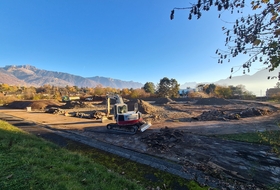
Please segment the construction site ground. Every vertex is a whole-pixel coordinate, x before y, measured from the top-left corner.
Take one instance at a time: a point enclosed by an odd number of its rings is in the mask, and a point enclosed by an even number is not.
[[[272,152],[272,147],[256,144],[226,140],[214,137],[215,135],[224,134],[231,134],[280,130],[279,125],[280,119],[279,104],[274,103],[240,100],[230,100],[214,98],[196,99],[179,99],[173,100],[166,98],[160,99],[148,100],[138,100],[139,109],[143,114],[144,119],[152,123],[152,126],[144,132],[139,132],[133,135],[119,133],[107,130],[106,125],[111,121],[106,121],[102,123],[100,117],[94,117],[97,112],[105,113],[106,105],[104,102],[75,102],[66,104],[62,104],[56,101],[18,101],[0,109],[0,113],[24,119],[24,121],[32,121],[45,126],[51,129],[70,132],[77,135],[114,146],[171,161],[181,166],[181,171],[186,174],[187,178],[196,180],[201,184],[211,185],[211,180],[216,182],[215,187],[225,187],[251,189],[264,188],[280,184],[280,159],[276,154]],[[60,109],[52,113],[46,113],[44,110],[55,107]],[[136,101],[126,101],[130,109]]]

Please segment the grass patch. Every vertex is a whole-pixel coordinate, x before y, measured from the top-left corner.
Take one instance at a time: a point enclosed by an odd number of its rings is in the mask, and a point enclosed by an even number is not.
[[[264,131],[266,132],[247,133],[235,134],[221,135],[217,135],[215,136],[223,139],[234,140],[238,141],[254,143],[267,145],[272,146],[272,151],[278,155],[279,157],[280,155],[280,131]]]
[[[111,154],[88,146],[81,143],[74,142],[69,140],[68,148],[72,151],[78,152],[82,154],[86,154],[88,156],[96,162],[101,164],[109,168],[113,171],[122,175],[131,180],[141,184],[147,188],[145,189],[157,189],[158,186],[160,189],[179,190],[208,190],[210,187],[201,187],[197,182],[184,179],[172,174],[141,164],[132,161],[128,159]]]
[[[145,189],[140,185],[135,183],[107,169],[107,168],[76,152],[71,152],[59,147],[54,144],[24,132],[17,128],[12,126],[5,122],[0,121],[0,174],[0,189],[66,189],[116,189]]]
[[[5,122],[0,121],[0,189],[80,189],[106,189],[110,190],[119,189],[155,189],[158,187],[161,189],[176,189],[205,190],[210,187],[201,187],[194,181],[190,181],[145,165],[140,164],[118,156],[90,147],[86,145],[69,140],[67,140],[67,147],[62,148],[52,143],[25,132]]]

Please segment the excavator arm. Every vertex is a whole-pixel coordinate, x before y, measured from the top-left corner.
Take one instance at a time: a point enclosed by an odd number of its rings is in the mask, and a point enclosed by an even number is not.
[[[116,100],[116,104],[123,104],[124,102],[122,98],[122,97],[117,94],[107,94],[107,100],[113,99]]]

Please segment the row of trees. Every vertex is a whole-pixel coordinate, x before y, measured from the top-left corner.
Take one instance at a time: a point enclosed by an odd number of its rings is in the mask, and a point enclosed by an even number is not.
[[[80,88],[76,86],[57,87],[57,86],[46,85],[39,87],[35,87],[31,86],[27,87],[17,86],[10,86],[7,84],[0,84],[0,99],[11,99],[33,100],[46,99],[53,99],[62,100],[62,96],[78,96],[82,97],[93,96],[100,96],[105,95],[108,93],[117,93],[123,96],[123,97],[132,98],[147,97],[151,95],[143,89],[130,89],[126,88],[122,89],[117,89],[109,87],[103,87],[99,85],[93,88],[85,87]]]
[[[213,84],[202,84],[198,85],[198,89],[201,89],[201,91],[208,95],[212,97],[229,98],[239,98],[250,99],[255,98],[255,94],[254,96],[251,92],[247,91],[244,85],[240,85],[234,86],[233,85],[227,86],[216,85],[212,83]]]
[[[35,87],[31,86],[27,87],[23,86],[11,86],[7,84],[0,84],[0,93],[2,97],[4,96],[11,97],[15,97],[19,99],[29,100],[48,99],[54,99],[61,100],[63,96],[100,96],[105,95],[108,93],[117,93],[124,97],[128,98],[132,98],[155,97],[155,96],[162,97],[178,97],[179,86],[178,82],[174,79],[169,79],[165,76],[156,87],[153,82],[147,82],[142,89],[134,89],[130,88],[119,89],[108,87],[104,87],[100,85],[93,88],[85,87],[72,86],[60,87],[49,85],[44,85],[40,87]]]
[[[100,85],[93,88],[85,87],[70,86],[62,87],[58,87],[49,85],[45,85],[40,87],[11,86],[7,84],[0,84],[0,96],[5,97],[12,97],[18,99],[30,100],[49,99],[54,99],[61,100],[63,96],[78,96],[82,97],[95,96],[102,96],[108,93],[117,93],[126,98],[134,98],[157,97],[165,97],[176,98],[180,96],[179,91],[179,85],[176,79],[164,77],[160,81],[156,86],[153,82],[146,82],[143,87],[144,88],[138,89],[127,88],[121,89],[117,89],[109,87],[103,87]],[[242,85],[234,86],[221,86],[213,84],[200,84],[193,91],[188,90],[188,93],[184,94],[190,97],[201,97],[203,94],[208,96],[206,97],[220,97],[224,98],[245,97],[253,97],[253,95],[244,88],[246,87]]]
[[[165,76],[155,88],[155,86],[152,82],[148,82],[144,85],[143,89],[148,93],[156,95],[158,97],[167,97],[176,98],[180,96],[181,95],[183,95],[191,97],[200,97],[204,95],[205,96],[211,97],[230,98],[253,98],[256,96],[251,93],[252,92],[247,91],[244,85],[232,86],[224,86],[212,84],[200,84],[194,89],[191,90],[187,88],[184,94],[179,94],[179,86],[178,82],[174,79],[169,79]]]
[[[155,83],[149,82],[145,83],[144,87],[143,88],[145,91],[146,92],[159,97],[169,97],[173,98],[174,97],[178,97],[179,95],[179,86],[180,86],[176,80],[172,78],[170,79],[166,77],[165,77],[161,79],[159,85],[158,83],[157,87],[153,84]]]

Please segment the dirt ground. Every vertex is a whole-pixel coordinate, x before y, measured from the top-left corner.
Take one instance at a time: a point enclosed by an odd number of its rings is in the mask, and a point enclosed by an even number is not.
[[[1,112],[32,121],[45,124],[53,128],[70,131],[75,133],[93,138],[104,142],[177,162],[182,165],[182,169],[186,172],[196,169],[211,176],[222,180],[229,179],[233,188],[238,185],[247,189],[256,189],[256,186],[263,188],[270,185],[280,184],[280,160],[275,154],[271,152],[271,147],[239,142],[222,140],[214,137],[214,135],[221,134],[229,134],[279,130],[280,114],[279,110],[280,104],[276,104],[264,102],[219,99],[215,98],[193,99],[179,99],[173,100],[166,98],[151,100],[136,100],[126,102],[130,108],[137,101],[139,105],[139,109],[143,114],[144,119],[152,123],[152,127],[142,133],[140,131],[134,135],[125,134],[108,131],[106,128],[107,123],[102,123],[100,119],[100,113],[105,112],[106,105],[101,102],[75,102],[66,104],[62,104],[56,101],[41,101],[15,102],[7,108],[0,109]],[[194,174],[191,174],[199,183],[204,184],[208,179],[202,179]],[[45,109],[53,108],[53,106],[60,109],[54,113],[45,113]],[[26,111],[26,107],[31,107],[33,111]]]

